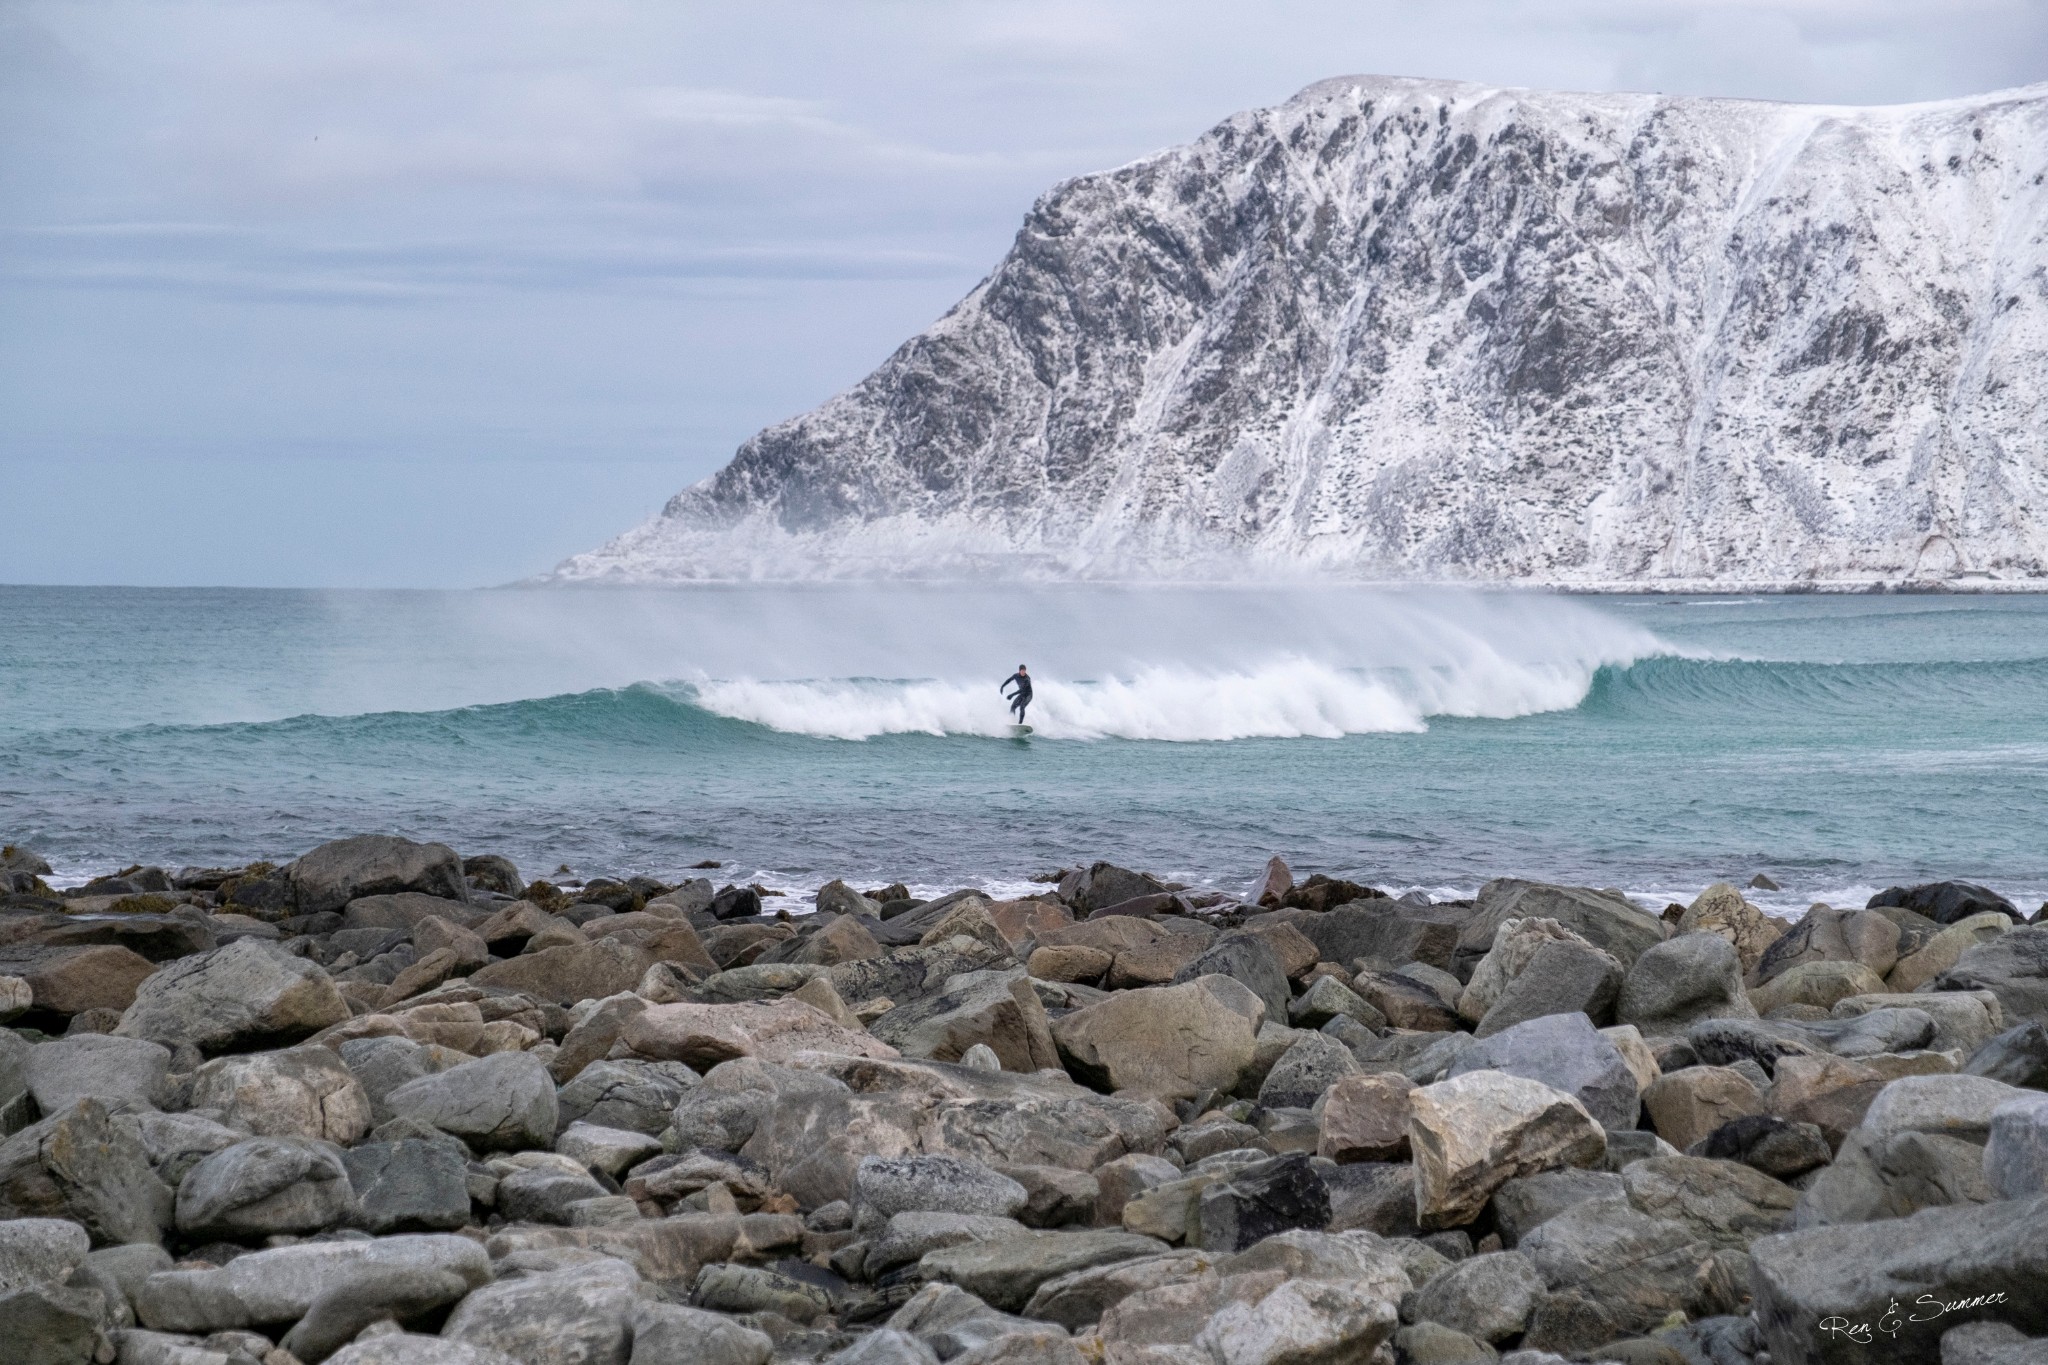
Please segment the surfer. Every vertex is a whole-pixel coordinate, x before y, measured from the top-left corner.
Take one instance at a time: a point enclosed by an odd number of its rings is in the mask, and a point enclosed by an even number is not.
[[[1032,685],[1026,665],[1020,663],[1016,672],[999,685],[999,692],[1010,698],[1010,709],[1015,713],[1016,723],[1020,725],[1024,723],[1026,709],[1032,700]],[[1013,695],[1007,691],[1014,683],[1016,690]]]

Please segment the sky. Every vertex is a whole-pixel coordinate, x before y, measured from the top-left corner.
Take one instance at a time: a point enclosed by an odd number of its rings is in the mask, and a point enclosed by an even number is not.
[[[670,494],[718,469],[747,436],[847,388],[975,285],[1002,255],[1031,201],[1058,181],[1190,140],[1235,110],[1278,102],[1315,80],[1352,72],[1428,76],[1495,84],[1867,104],[1936,99],[2048,80],[2048,0],[1260,0],[726,0],[0,0],[0,583],[464,588],[518,580],[653,515]]]

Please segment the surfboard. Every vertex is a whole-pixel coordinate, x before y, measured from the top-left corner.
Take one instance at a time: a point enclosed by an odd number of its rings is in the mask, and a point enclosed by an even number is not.
[[[1026,724],[1013,724],[1010,728],[1010,734],[1012,738],[1023,738],[1033,734],[1033,728]]]

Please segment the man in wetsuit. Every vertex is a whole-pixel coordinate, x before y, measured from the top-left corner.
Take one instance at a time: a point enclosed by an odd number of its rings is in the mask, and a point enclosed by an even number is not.
[[[1032,684],[1025,665],[1020,664],[1016,672],[999,685],[999,691],[1010,698],[1011,709],[1015,714],[1017,724],[1023,724],[1026,710],[1032,699]],[[1017,689],[1013,694],[1006,691],[1013,683]]]

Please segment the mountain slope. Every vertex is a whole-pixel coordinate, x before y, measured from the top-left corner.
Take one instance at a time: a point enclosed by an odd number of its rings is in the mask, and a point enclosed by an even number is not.
[[[1937,104],[1851,109],[1630,95],[1553,94],[1389,78],[1344,78],[1315,85],[1280,107],[1236,115],[1190,145],[1059,186],[1034,205],[1008,255],[970,295],[853,389],[748,441],[723,471],[676,496],[656,519],[556,569],[556,582],[974,572],[1184,574],[1284,570],[1595,586],[1849,584],[1910,579],[2016,584],[2048,573],[2048,408],[2048,86]]]

